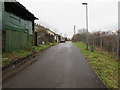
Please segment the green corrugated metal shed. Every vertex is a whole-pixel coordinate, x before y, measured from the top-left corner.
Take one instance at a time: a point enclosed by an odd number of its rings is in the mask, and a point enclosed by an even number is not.
[[[0,0],[0,13],[1,11],[0,16],[0,31],[2,31],[2,2]]]
[[[10,51],[23,48],[26,47],[31,47],[32,45],[33,40],[34,24],[34,20],[36,19],[33,14],[29,12],[26,8],[19,3],[17,2],[4,2],[3,21],[3,28],[4,26],[3,35],[3,51],[7,52]]]

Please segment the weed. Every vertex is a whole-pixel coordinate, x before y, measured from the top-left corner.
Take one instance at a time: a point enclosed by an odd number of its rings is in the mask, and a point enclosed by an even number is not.
[[[41,51],[41,50],[49,48],[49,47],[57,44],[58,43],[46,43],[48,44],[35,46],[29,47],[24,47],[24,48],[20,50],[16,50],[9,52],[4,52],[2,55],[2,63],[1,67],[5,66],[14,62],[21,58],[26,57],[29,55],[33,54],[33,53]]]
[[[118,83],[118,60],[117,62],[116,58],[112,58],[115,56],[112,56],[112,54],[105,51],[101,51],[98,47],[93,54],[92,52],[91,54],[90,50],[85,50],[86,47],[84,43],[80,42],[75,42],[76,46],[82,51],[89,60],[89,62],[92,66],[92,67],[95,71],[101,78],[106,84],[109,88],[118,88],[119,84]]]

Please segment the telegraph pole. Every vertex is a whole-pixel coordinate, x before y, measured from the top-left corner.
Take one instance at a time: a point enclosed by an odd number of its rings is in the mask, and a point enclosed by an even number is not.
[[[75,28],[76,30],[76,26],[74,24],[74,36],[76,32]]]

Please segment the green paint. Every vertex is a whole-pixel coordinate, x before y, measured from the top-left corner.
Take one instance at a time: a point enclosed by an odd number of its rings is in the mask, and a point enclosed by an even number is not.
[[[0,0],[0,32],[2,29],[2,2]]]
[[[3,15],[2,13],[3,17],[3,24],[4,22],[3,26],[4,28],[3,33],[4,31],[3,36],[3,43],[4,41],[3,47],[3,51],[7,52],[15,50],[24,48],[25,47],[30,47],[32,46],[33,36],[33,30],[32,21],[25,20],[20,17],[19,17],[12,13],[8,12],[4,10],[3,11]],[[1,7],[1,2],[0,4],[0,9]],[[0,17],[1,19],[1,15]]]
[[[26,32],[32,35],[33,35],[32,24],[32,22],[30,21],[25,20],[11,13],[9,13],[5,11],[4,10],[5,21],[4,19],[5,23],[5,26],[4,27],[9,30],[21,31]]]
[[[5,50],[6,52],[14,50],[19,49],[26,47],[31,47],[32,45],[33,36],[24,32],[14,31],[10,30],[6,30],[6,34],[5,37],[6,35],[5,39],[6,37],[5,44]]]

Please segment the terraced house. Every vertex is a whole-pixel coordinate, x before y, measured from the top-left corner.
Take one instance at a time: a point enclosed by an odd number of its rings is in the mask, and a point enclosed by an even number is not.
[[[36,24],[35,27],[35,38],[34,36],[35,40],[35,44],[36,46],[40,44],[42,44],[42,42],[48,43],[49,42],[53,43],[54,42],[59,42],[60,41],[60,37],[62,37],[58,34],[57,34],[51,30],[40,25]]]
[[[2,48],[4,52],[13,51],[11,50],[21,49],[25,47],[31,47],[34,39],[33,40],[34,28],[34,20],[37,19],[33,14],[26,9],[23,5],[18,2],[1,2],[1,6],[0,7],[2,7],[2,34],[3,36],[2,41],[3,43]]]
[[[46,28],[40,25],[36,24],[35,27],[35,44],[36,46],[42,44],[42,42],[48,43],[49,41],[49,36],[48,38],[49,35],[46,30]]]

